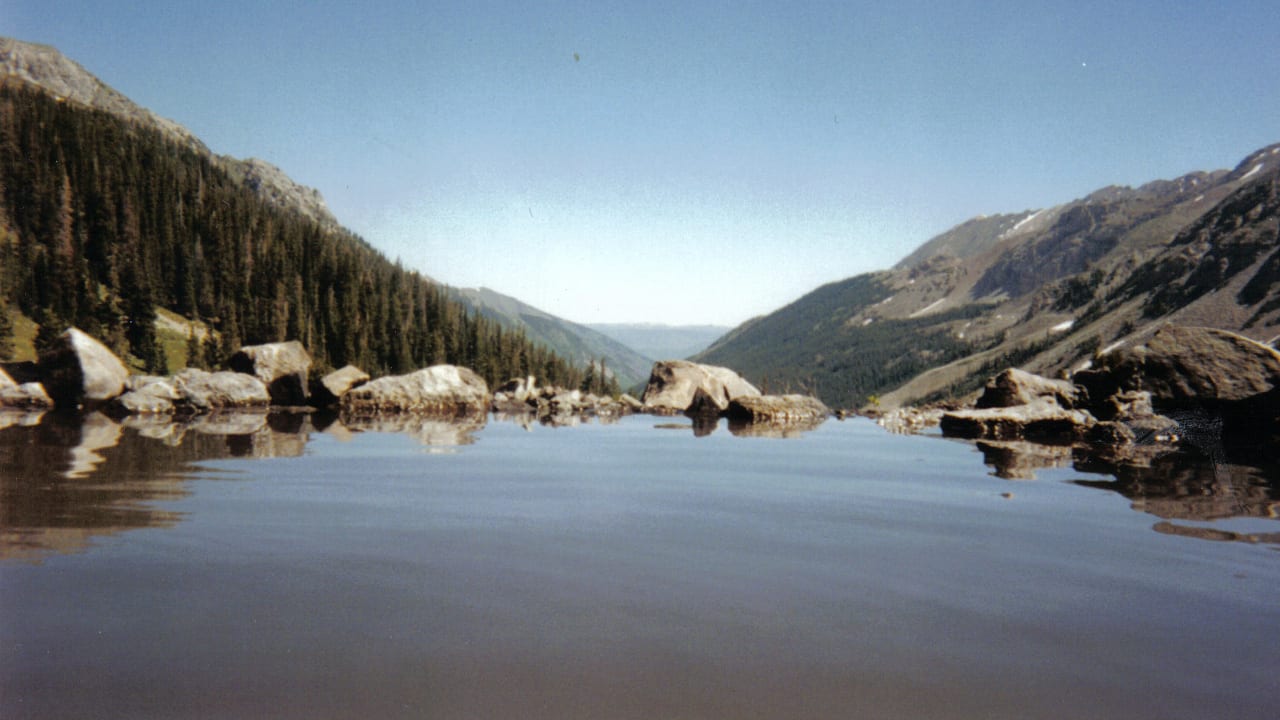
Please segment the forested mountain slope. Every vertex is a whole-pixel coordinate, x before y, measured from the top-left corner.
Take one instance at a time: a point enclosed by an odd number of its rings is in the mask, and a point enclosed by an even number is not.
[[[645,357],[626,344],[588,327],[555,316],[533,307],[517,299],[486,288],[473,289],[450,288],[451,295],[470,309],[509,327],[518,328],[530,339],[546,346],[577,365],[600,364],[603,359],[607,375],[615,378],[623,389],[647,382],[654,358]]]
[[[58,97],[11,74],[0,82],[0,301],[55,332],[72,323],[99,337],[154,372],[165,368],[154,334],[157,306],[212,327],[220,343],[205,342],[191,357],[197,362],[219,359],[240,344],[299,338],[322,365],[354,363],[373,373],[400,372],[443,361],[472,366],[491,382],[531,372],[556,383],[577,384],[582,372],[552,352],[491,320],[468,312],[441,287],[394,264],[355,235],[294,208],[270,201],[203,149],[152,126]]]
[[[699,360],[736,367],[754,382],[811,390],[835,406],[860,406],[871,400],[892,404],[943,399],[972,392],[986,376],[1011,365],[1051,375],[1075,367],[1118,343],[1137,342],[1166,321],[1236,330],[1265,341],[1280,333],[1280,258],[1277,254],[1275,185],[1280,174],[1280,145],[1252,152],[1233,171],[1197,172],[1172,180],[1151,182],[1138,188],[1108,187],[1072,202],[1038,211],[973,219],[933,239],[889,271],[853,277],[818,289],[776,312],[742,325],[699,356]]]

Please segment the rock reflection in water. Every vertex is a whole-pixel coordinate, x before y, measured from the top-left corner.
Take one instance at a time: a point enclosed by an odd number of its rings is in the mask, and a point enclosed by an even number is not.
[[[1280,474],[1275,467],[1212,461],[1196,453],[1176,452],[1156,457],[1147,465],[1098,466],[1085,457],[1075,465],[1078,470],[1104,471],[1115,476],[1113,481],[1077,480],[1078,485],[1113,491],[1131,500],[1133,508],[1166,520],[1210,521],[1245,517],[1280,518]]]
[[[196,417],[184,422],[166,418],[129,417],[119,422],[97,412],[86,415],[0,413],[0,559],[38,560],[48,554],[78,552],[92,544],[94,538],[136,528],[169,526],[181,520],[181,513],[156,507],[157,502],[186,497],[185,480],[196,462],[233,457],[274,457],[302,455],[310,428],[305,416],[270,416],[260,413],[224,413]]]
[[[1115,492],[1130,500],[1132,509],[1163,519],[1153,529],[1160,533],[1220,541],[1280,543],[1280,533],[1245,533],[1213,528],[1179,525],[1169,521],[1211,522],[1239,518],[1280,519],[1280,468],[1274,462],[1222,457],[1214,459],[1195,449],[1182,449],[1169,445],[1139,445],[1119,450],[1115,449],[1046,445],[1021,441],[1001,442],[979,441],[976,445],[997,477],[1022,480],[1034,479],[1036,470],[1069,467],[1081,472],[1112,475],[1114,480],[1073,480],[1077,485]]]
[[[337,432],[343,434],[353,432],[371,432],[403,434],[413,438],[427,447],[445,449],[474,444],[474,433],[484,428],[487,421],[487,412],[468,415],[450,416],[405,413],[380,416],[344,416],[334,424],[341,427]],[[332,425],[324,429],[331,433],[336,430]]]
[[[1034,480],[1036,470],[1070,467],[1073,454],[1071,446],[1038,444],[1025,441],[978,441],[977,446],[983,455],[985,463],[993,468],[993,475],[1002,479],[1019,480]]]
[[[806,433],[816,429],[823,424],[824,419],[782,422],[745,422],[730,420],[728,426],[730,433],[737,437],[779,438],[783,439],[796,438]]]

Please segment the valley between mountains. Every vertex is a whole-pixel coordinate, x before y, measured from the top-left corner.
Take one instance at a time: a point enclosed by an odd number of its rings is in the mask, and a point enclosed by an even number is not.
[[[320,195],[265,162],[218,156],[186,129],[132,102],[51,47],[0,38],[0,360],[32,359],[42,325],[78,325],[94,332],[138,370],[167,371],[208,364],[222,349],[300,339],[324,369],[355,362],[372,372],[399,372],[437,362],[472,364],[491,385],[525,373],[570,386],[602,371],[623,391],[643,385],[654,361],[678,357],[730,368],[766,392],[809,392],[835,408],[884,408],[972,397],[989,377],[1010,366],[1053,377],[1091,365],[1097,355],[1142,344],[1166,324],[1225,329],[1270,344],[1280,335],[1280,144],[1261,148],[1224,170],[1201,170],[1135,187],[1110,186],[1055,206],[973,218],[925,242],[892,268],[835,281],[737,327],[586,326],[551,315],[494,290],[449,288],[392,262],[333,218]]]

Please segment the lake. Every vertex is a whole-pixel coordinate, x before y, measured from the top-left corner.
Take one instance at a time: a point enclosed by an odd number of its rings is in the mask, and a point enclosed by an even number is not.
[[[1280,486],[1276,469],[1175,454],[1143,467],[1112,468],[1063,448],[957,442],[934,436],[894,436],[867,420],[831,421],[784,439],[737,435],[724,425],[694,429],[686,419],[642,416],[556,428],[492,418],[461,425],[412,419],[354,428],[303,415],[229,416],[180,425],[157,421],[0,415],[0,718],[1275,718],[1280,700]]]

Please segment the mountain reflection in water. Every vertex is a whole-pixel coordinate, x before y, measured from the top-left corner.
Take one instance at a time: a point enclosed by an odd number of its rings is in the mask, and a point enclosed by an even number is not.
[[[176,420],[168,417],[133,416],[118,420],[102,414],[24,413],[0,411],[0,559],[37,560],[51,553],[81,552],[91,546],[94,538],[129,529],[172,526],[183,518],[183,512],[160,505],[189,495],[186,482],[200,462],[231,458],[301,457],[313,433],[320,432],[342,442],[362,432],[407,435],[434,453],[449,453],[471,444],[490,418],[487,414],[446,418],[412,415],[366,418],[340,417],[330,414],[227,412]],[[1205,539],[1280,544],[1280,533],[1236,531],[1192,526],[1175,522],[1280,517],[1280,474],[1274,464],[1237,461],[1215,462],[1200,453],[1149,448],[1121,459],[1103,457],[1076,447],[985,441],[975,444],[998,478],[1030,481],[1040,469],[1063,468],[1112,475],[1114,480],[1074,480],[1077,485],[1113,491],[1129,499],[1133,509],[1162,519],[1152,530],[1166,534]],[[820,424],[725,424],[735,437],[796,438],[817,428]],[[514,423],[526,428],[571,426],[592,420],[540,419],[530,415],[494,415],[494,421]],[[691,423],[659,423],[654,427],[681,429],[703,439],[722,427],[719,421],[694,418]]]
[[[0,558],[37,559],[48,553],[80,552],[89,546],[95,536],[113,534],[127,529],[170,526],[182,519],[182,513],[158,507],[156,503],[186,497],[185,480],[196,462],[233,457],[263,458],[301,455],[306,445],[309,428],[305,416],[228,413],[195,417],[183,423],[164,418],[134,416],[119,422],[98,412],[85,415],[0,413]]]

